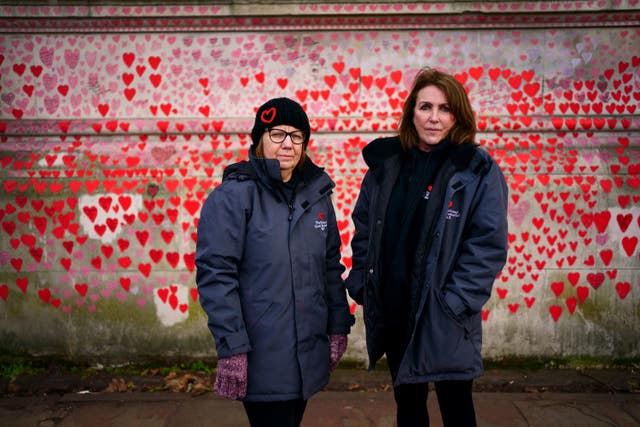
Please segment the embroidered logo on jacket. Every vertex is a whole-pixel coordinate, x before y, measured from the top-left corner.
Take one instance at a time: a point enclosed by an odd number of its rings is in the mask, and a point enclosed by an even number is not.
[[[319,215],[315,221],[315,225],[314,228],[316,229],[320,229],[321,231],[325,231],[328,225],[328,223],[325,218],[325,214],[321,212],[317,214]]]
[[[429,200],[430,195],[432,190],[432,185],[429,185],[423,195],[423,199],[428,200]]]
[[[447,220],[449,220],[453,218],[459,218],[460,216],[460,212],[457,210],[453,209],[453,201],[450,201],[448,207],[446,217]]]

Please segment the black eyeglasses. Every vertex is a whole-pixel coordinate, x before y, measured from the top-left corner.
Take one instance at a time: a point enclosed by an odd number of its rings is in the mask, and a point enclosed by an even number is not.
[[[303,132],[299,131],[287,132],[281,129],[275,128],[271,128],[273,129],[268,129],[269,136],[272,142],[280,144],[283,143],[287,136],[289,136],[293,144],[299,145],[304,142],[305,136]]]

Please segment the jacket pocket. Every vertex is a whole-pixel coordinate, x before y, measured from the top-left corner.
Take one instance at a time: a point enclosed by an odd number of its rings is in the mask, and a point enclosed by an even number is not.
[[[448,317],[464,331],[464,335],[465,339],[469,339],[470,329],[465,320],[465,316],[457,315],[456,310],[449,305],[445,297],[444,293],[438,293],[436,297],[437,301],[441,308]]]
[[[415,341],[411,348],[414,367],[411,374],[416,376],[449,374],[468,371],[474,364],[475,352],[473,343],[469,338],[469,329],[464,321],[454,316],[452,310],[442,301],[440,297],[432,294],[422,315],[416,332]]]

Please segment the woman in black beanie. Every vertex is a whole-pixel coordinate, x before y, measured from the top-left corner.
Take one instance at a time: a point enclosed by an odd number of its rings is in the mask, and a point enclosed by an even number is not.
[[[274,98],[258,108],[251,134],[253,143],[249,153],[249,160],[230,165],[225,169],[222,182],[205,201],[200,215],[196,253],[196,278],[201,304],[208,317],[208,324],[215,340],[218,359],[215,392],[227,398],[242,400],[251,426],[296,427],[300,425],[308,399],[328,383],[330,371],[334,370],[347,347],[347,336],[354,321],[348,306],[342,275],[344,268],[340,261],[340,238],[333,205],[330,197],[335,185],[326,173],[307,157],[306,150],[310,136],[310,125],[306,113],[298,103],[288,98]]]

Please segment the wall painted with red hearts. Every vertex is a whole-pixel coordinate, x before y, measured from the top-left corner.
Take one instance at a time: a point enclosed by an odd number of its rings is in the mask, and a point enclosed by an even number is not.
[[[134,360],[152,356],[205,357],[214,351],[194,285],[195,234],[201,202],[220,181],[224,165],[246,158],[255,108],[271,96],[290,96],[304,105],[314,127],[309,153],[337,182],[335,200],[343,243],[343,261],[350,268],[351,213],[365,168],[359,152],[372,138],[393,133],[414,74],[426,64],[453,73],[467,89],[478,116],[479,140],[504,170],[510,189],[508,263],[496,281],[492,297],[484,309],[485,357],[526,356],[639,357],[640,319],[640,6],[637,1],[606,2],[530,2],[363,3],[217,6],[155,4],[147,6],[1,6],[0,25],[0,343],[2,353],[52,354],[95,359]],[[358,320],[350,342],[349,357],[365,360],[361,307],[352,306]]]

